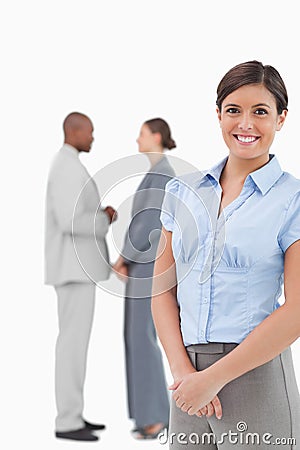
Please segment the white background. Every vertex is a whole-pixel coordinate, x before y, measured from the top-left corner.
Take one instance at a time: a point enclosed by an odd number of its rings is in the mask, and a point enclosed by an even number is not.
[[[137,0],[117,1],[85,0],[21,1],[15,0],[1,7],[1,211],[1,245],[3,278],[1,284],[1,447],[6,449],[39,448],[47,449],[82,448],[99,445],[105,449],[162,448],[158,442],[135,442],[128,433],[132,424],[127,418],[123,350],[123,299],[98,290],[95,319],[91,340],[86,386],[86,417],[91,420],[103,420],[109,428],[102,435],[100,444],[84,444],[54,440],[54,349],[57,330],[56,299],[53,289],[43,285],[44,200],[47,175],[51,160],[63,142],[62,121],[73,110],[83,112],[92,118],[95,128],[95,141],[91,154],[82,156],[82,160],[92,174],[117,159],[137,152],[135,140],[144,120],[157,116],[168,120],[178,146],[173,155],[185,159],[201,169],[211,165],[226,155],[227,151],[221,138],[215,114],[216,86],[223,74],[235,64],[252,59],[276,66],[285,81],[289,94],[289,115],[283,130],[277,135],[273,148],[283,168],[300,178],[299,135],[299,20],[295,2],[272,0],[231,1],[169,0]],[[300,383],[299,342],[293,345],[297,378]],[[172,380],[166,366],[168,381]]]

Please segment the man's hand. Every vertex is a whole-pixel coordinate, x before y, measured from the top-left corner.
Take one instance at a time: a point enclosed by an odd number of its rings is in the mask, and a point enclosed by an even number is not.
[[[110,223],[115,222],[113,221],[117,220],[117,216],[118,216],[117,212],[113,207],[109,206],[107,206],[104,210],[107,215],[108,215]]]

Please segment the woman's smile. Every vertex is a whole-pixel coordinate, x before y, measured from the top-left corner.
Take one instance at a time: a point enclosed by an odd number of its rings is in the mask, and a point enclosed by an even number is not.
[[[259,140],[260,138],[260,136],[246,135],[237,134],[233,134],[234,138],[242,145],[249,145],[253,144]]]

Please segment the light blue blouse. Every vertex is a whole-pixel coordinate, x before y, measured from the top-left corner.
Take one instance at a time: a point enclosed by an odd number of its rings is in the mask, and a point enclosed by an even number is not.
[[[227,158],[209,170],[194,173],[175,178],[167,183],[160,219],[165,229],[172,232],[172,249],[176,263],[177,283],[177,297],[180,313],[182,334],[185,345],[212,342],[225,342],[240,343],[264,319],[280,306],[279,299],[282,292],[284,261],[284,254],[288,247],[300,238],[300,181],[287,172],[283,172],[275,156],[270,154],[270,160],[266,165],[248,175],[240,195],[218,215],[222,190],[218,180]]]

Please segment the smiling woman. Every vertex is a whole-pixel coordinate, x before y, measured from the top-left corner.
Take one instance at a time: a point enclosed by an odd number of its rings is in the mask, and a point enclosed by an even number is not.
[[[217,90],[217,115],[224,139],[230,154],[211,169],[177,178],[167,183],[161,218],[163,228],[155,265],[152,298],[152,310],[157,332],[167,355],[174,381],[170,425],[170,431],[175,436],[181,433],[203,435],[214,432],[217,438],[236,430],[239,423],[244,422],[249,432],[299,440],[300,404],[290,347],[300,334],[300,181],[282,170],[275,156],[269,153],[276,132],[281,130],[286,118],[288,98],[284,83],[276,69],[256,61],[250,61],[233,67],[222,79]],[[221,446],[204,443],[201,448],[230,449],[232,444],[228,442]],[[285,302],[279,304],[283,280]],[[182,447],[176,440],[169,445],[174,449]],[[187,210],[192,214],[194,221],[187,222]],[[194,448],[189,443],[186,448]]]
[[[287,113],[287,109],[282,110],[280,114],[277,111],[276,99],[264,85],[251,84],[243,86],[238,89],[227,96],[222,109],[217,109],[220,123],[224,140],[226,144],[231,151],[232,156],[255,159],[259,158],[263,164],[268,161],[268,153],[276,132],[280,130],[285,120]]]
[[[224,140],[231,153],[231,157],[239,157],[250,159],[255,159],[255,164],[262,164],[267,163],[269,150],[275,136],[275,132],[280,130],[285,120],[287,112],[288,97],[284,83],[276,69],[253,61],[236,67],[227,73],[220,82],[217,91],[217,111]]]

